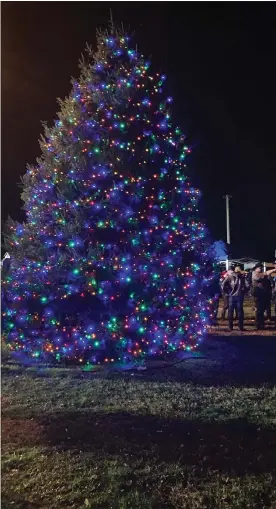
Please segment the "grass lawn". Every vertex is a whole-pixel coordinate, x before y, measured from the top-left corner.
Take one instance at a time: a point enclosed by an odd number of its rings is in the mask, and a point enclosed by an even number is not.
[[[93,373],[62,369],[27,369],[5,364],[2,369],[2,509],[28,509],[90,508],[139,509],[211,509],[276,508],[276,342],[275,333],[260,336],[252,332],[239,336],[234,334],[226,336],[221,326],[204,343],[200,359],[190,359],[173,367],[128,373],[104,372]]]

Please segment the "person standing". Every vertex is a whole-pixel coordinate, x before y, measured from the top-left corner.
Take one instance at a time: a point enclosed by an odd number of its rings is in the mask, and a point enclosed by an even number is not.
[[[229,298],[230,288],[229,284],[224,285],[224,283],[227,277],[233,274],[234,270],[233,266],[229,270],[222,274],[220,281],[220,286],[223,299],[223,308],[221,316],[221,320],[225,320],[226,316],[226,315],[227,310],[229,315]]]
[[[244,314],[243,307],[244,297],[246,292],[248,288],[248,284],[240,266],[238,265],[232,273],[228,274],[222,284],[223,289],[230,288],[229,297],[229,309],[228,313],[229,329],[233,331],[233,318],[234,312],[235,310],[238,318],[239,328],[242,332],[244,329]]]
[[[276,277],[273,277],[272,280],[272,301],[274,304],[274,319],[276,322]]]
[[[264,273],[263,270],[263,265],[260,263],[254,267],[252,275],[252,295],[254,299],[256,312],[256,326],[257,330],[261,330],[265,328],[264,321],[264,313],[267,307],[267,288],[268,286],[267,281],[268,277],[276,271],[276,267]]]
[[[264,279],[265,289],[265,307],[266,317],[270,322],[271,320],[271,310],[272,290],[272,279],[270,276]]]

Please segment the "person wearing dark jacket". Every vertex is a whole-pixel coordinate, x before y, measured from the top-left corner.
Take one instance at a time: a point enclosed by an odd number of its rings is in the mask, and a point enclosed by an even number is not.
[[[244,315],[243,306],[244,298],[245,294],[248,289],[248,284],[240,266],[236,266],[234,271],[232,274],[228,274],[222,284],[223,290],[228,292],[229,296],[229,309],[228,313],[229,327],[230,330],[233,330],[233,319],[234,311],[235,309],[238,317],[239,328],[241,331],[244,330]]]
[[[254,297],[256,313],[256,326],[257,330],[261,330],[265,328],[264,325],[264,313],[266,309],[267,305],[267,281],[268,277],[276,271],[276,264],[275,268],[265,272],[266,273],[262,272],[263,267],[262,264],[257,264],[254,268],[252,276],[252,296]]]
[[[227,310],[229,314],[229,292],[230,290],[228,285],[227,284],[224,289],[224,283],[224,282],[228,275],[231,275],[234,271],[234,267],[231,267],[229,270],[222,274],[221,278],[220,279],[220,287],[223,299],[223,308],[221,316],[221,320],[225,320]]]
[[[265,293],[265,308],[266,316],[268,320],[271,320],[271,310],[272,290],[272,281],[271,277],[268,277],[264,279]]]
[[[276,322],[276,279],[274,276],[272,279],[272,301],[274,304],[274,318]]]

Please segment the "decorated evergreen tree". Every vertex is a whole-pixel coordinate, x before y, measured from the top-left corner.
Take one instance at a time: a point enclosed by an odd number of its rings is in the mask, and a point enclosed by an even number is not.
[[[40,143],[42,154],[35,167],[29,167],[23,178],[23,200],[27,219],[23,225],[9,220],[6,247],[11,255],[11,269],[3,284],[5,297],[4,324],[6,341],[12,350],[29,354],[36,358],[53,360],[66,359],[83,363],[121,361],[182,349],[194,350],[204,335],[210,311],[205,289],[212,270],[208,260],[206,230],[198,215],[199,191],[192,186],[185,172],[185,160],[189,150],[181,129],[172,125],[170,108],[173,99],[163,93],[165,77],[150,70],[150,63],[133,49],[125,33],[113,28],[110,33],[100,32],[97,37],[97,52],[87,48],[88,57],[80,63],[81,72],[79,80],[73,80],[71,94],[60,105],[58,119],[52,128],[44,127],[45,133]]]

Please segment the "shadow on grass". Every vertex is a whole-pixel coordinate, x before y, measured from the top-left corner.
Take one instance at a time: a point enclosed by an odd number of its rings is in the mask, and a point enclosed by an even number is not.
[[[162,462],[194,466],[200,470],[209,468],[238,475],[249,473],[259,474],[270,471],[276,467],[276,431],[272,428],[263,428],[250,424],[245,420],[237,419],[221,422],[212,421],[206,422],[195,420],[184,421],[175,419],[167,419],[154,416],[123,413],[97,414],[90,412],[76,412],[59,414],[41,421],[44,427],[43,441],[59,450],[74,450],[93,453],[96,457],[103,458],[112,456],[131,459],[135,461],[140,460],[157,465]]]

